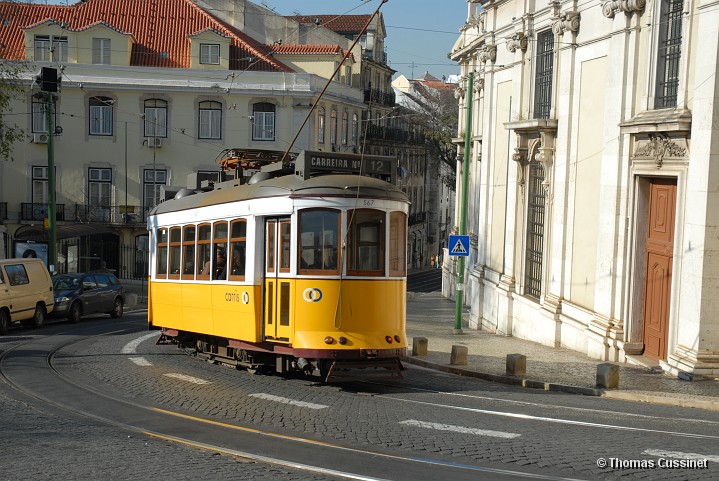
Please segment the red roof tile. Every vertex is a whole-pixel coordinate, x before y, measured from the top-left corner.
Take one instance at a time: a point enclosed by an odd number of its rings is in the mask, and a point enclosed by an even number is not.
[[[272,48],[273,52],[284,54],[298,54],[317,55],[321,54],[328,55],[344,55],[344,50],[339,45],[323,44],[312,45],[296,44],[283,44],[281,45],[274,45]]]
[[[131,34],[137,43],[133,44],[130,65],[190,68],[190,43],[189,36],[207,29],[212,29],[230,38],[230,68],[269,71],[293,71],[270,56],[268,48],[236,29],[215,18],[189,0],[155,0],[151,2],[144,0],[87,0],[68,6],[28,4],[12,2],[0,2],[0,57],[8,59],[24,59],[24,33],[22,29],[50,19],[65,24],[69,31],[79,31],[101,22],[118,31]],[[240,60],[249,57],[256,58],[250,66],[248,60]]]
[[[372,16],[370,13],[364,15],[313,15],[291,16],[286,17],[299,23],[304,24],[317,24],[341,34],[359,33],[364,27]]]

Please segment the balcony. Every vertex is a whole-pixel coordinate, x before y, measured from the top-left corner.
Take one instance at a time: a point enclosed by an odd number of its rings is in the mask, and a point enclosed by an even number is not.
[[[374,103],[384,105],[390,107],[395,107],[395,95],[394,91],[384,91],[376,89],[369,89],[364,91],[364,103]]]
[[[426,220],[427,214],[426,212],[416,212],[418,213],[411,214],[409,217],[408,223],[410,226],[423,223]]]
[[[74,215],[73,220],[77,222],[90,223],[125,224],[140,224],[144,225],[146,221],[146,214],[141,213],[141,207],[129,205],[109,206],[91,205],[75,204]]]
[[[392,127],[385,127],[371,123],[367,128],[366,138],[376,140],[386,140],[416,145],[425,143],[425,139],[424,135],[418,133]]]
[[[48,215],[48,203],[21,203],[21,221],[37,221],[42,222]],[[56,221],[65,221],[65,213],[64,204],[56,204],[56,210],[55,214]]]

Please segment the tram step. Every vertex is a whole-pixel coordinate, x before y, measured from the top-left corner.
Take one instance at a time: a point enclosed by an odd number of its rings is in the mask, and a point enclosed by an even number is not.
[[[328,383],[357,381],[374,380],[397,380],[403,378],[401,372],[404,368],[398,358],[388,360],[366,361],[361,362],[357,361],[334,361],[330,367],[327,375],[324,381]]]

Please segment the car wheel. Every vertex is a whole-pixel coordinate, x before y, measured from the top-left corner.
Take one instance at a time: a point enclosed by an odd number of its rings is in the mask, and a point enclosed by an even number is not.
[[[114,303],[113,308],[110,314],[112,318],[118,318],[122,317],[123,313],[123,300],[119,297],[115,299]]]
[[[39,328],[43,326],[45,322],[46,312],[44,306],[38,304],[36,307],[33,319],[32,324],[34,328]]]
[[[7,334],[9,327],[10,322],[9,315],[7,311],[3,309],[4,310],[0,310],[0,335],[4,335]]]
[[[76,323],[80,322],[82,315],[82,310],[79,302],[74,302],[70,307],[68,314],[68,318],[71,322]]]

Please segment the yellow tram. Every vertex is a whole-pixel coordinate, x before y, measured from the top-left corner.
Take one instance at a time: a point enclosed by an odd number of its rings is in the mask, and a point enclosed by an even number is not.
[[[159,204],[148,217],[151,250],[148,317],[150,328],[162,328],[165,336],[216,361],[244,367],[251,371],[268,370],[283,373],[295,370],[310,373],[318,368],[324,380],[354,379],[358,369],[367,374],[398,376],[402,367],[399,360],[406,352],[406,243],[408,198],[393,182],[397,167],[395,158],[318,152],[302,152],[292,165],[267,165],[246,183],[238,179],[215,183],[212,188],[181,190],[175,198]]]

